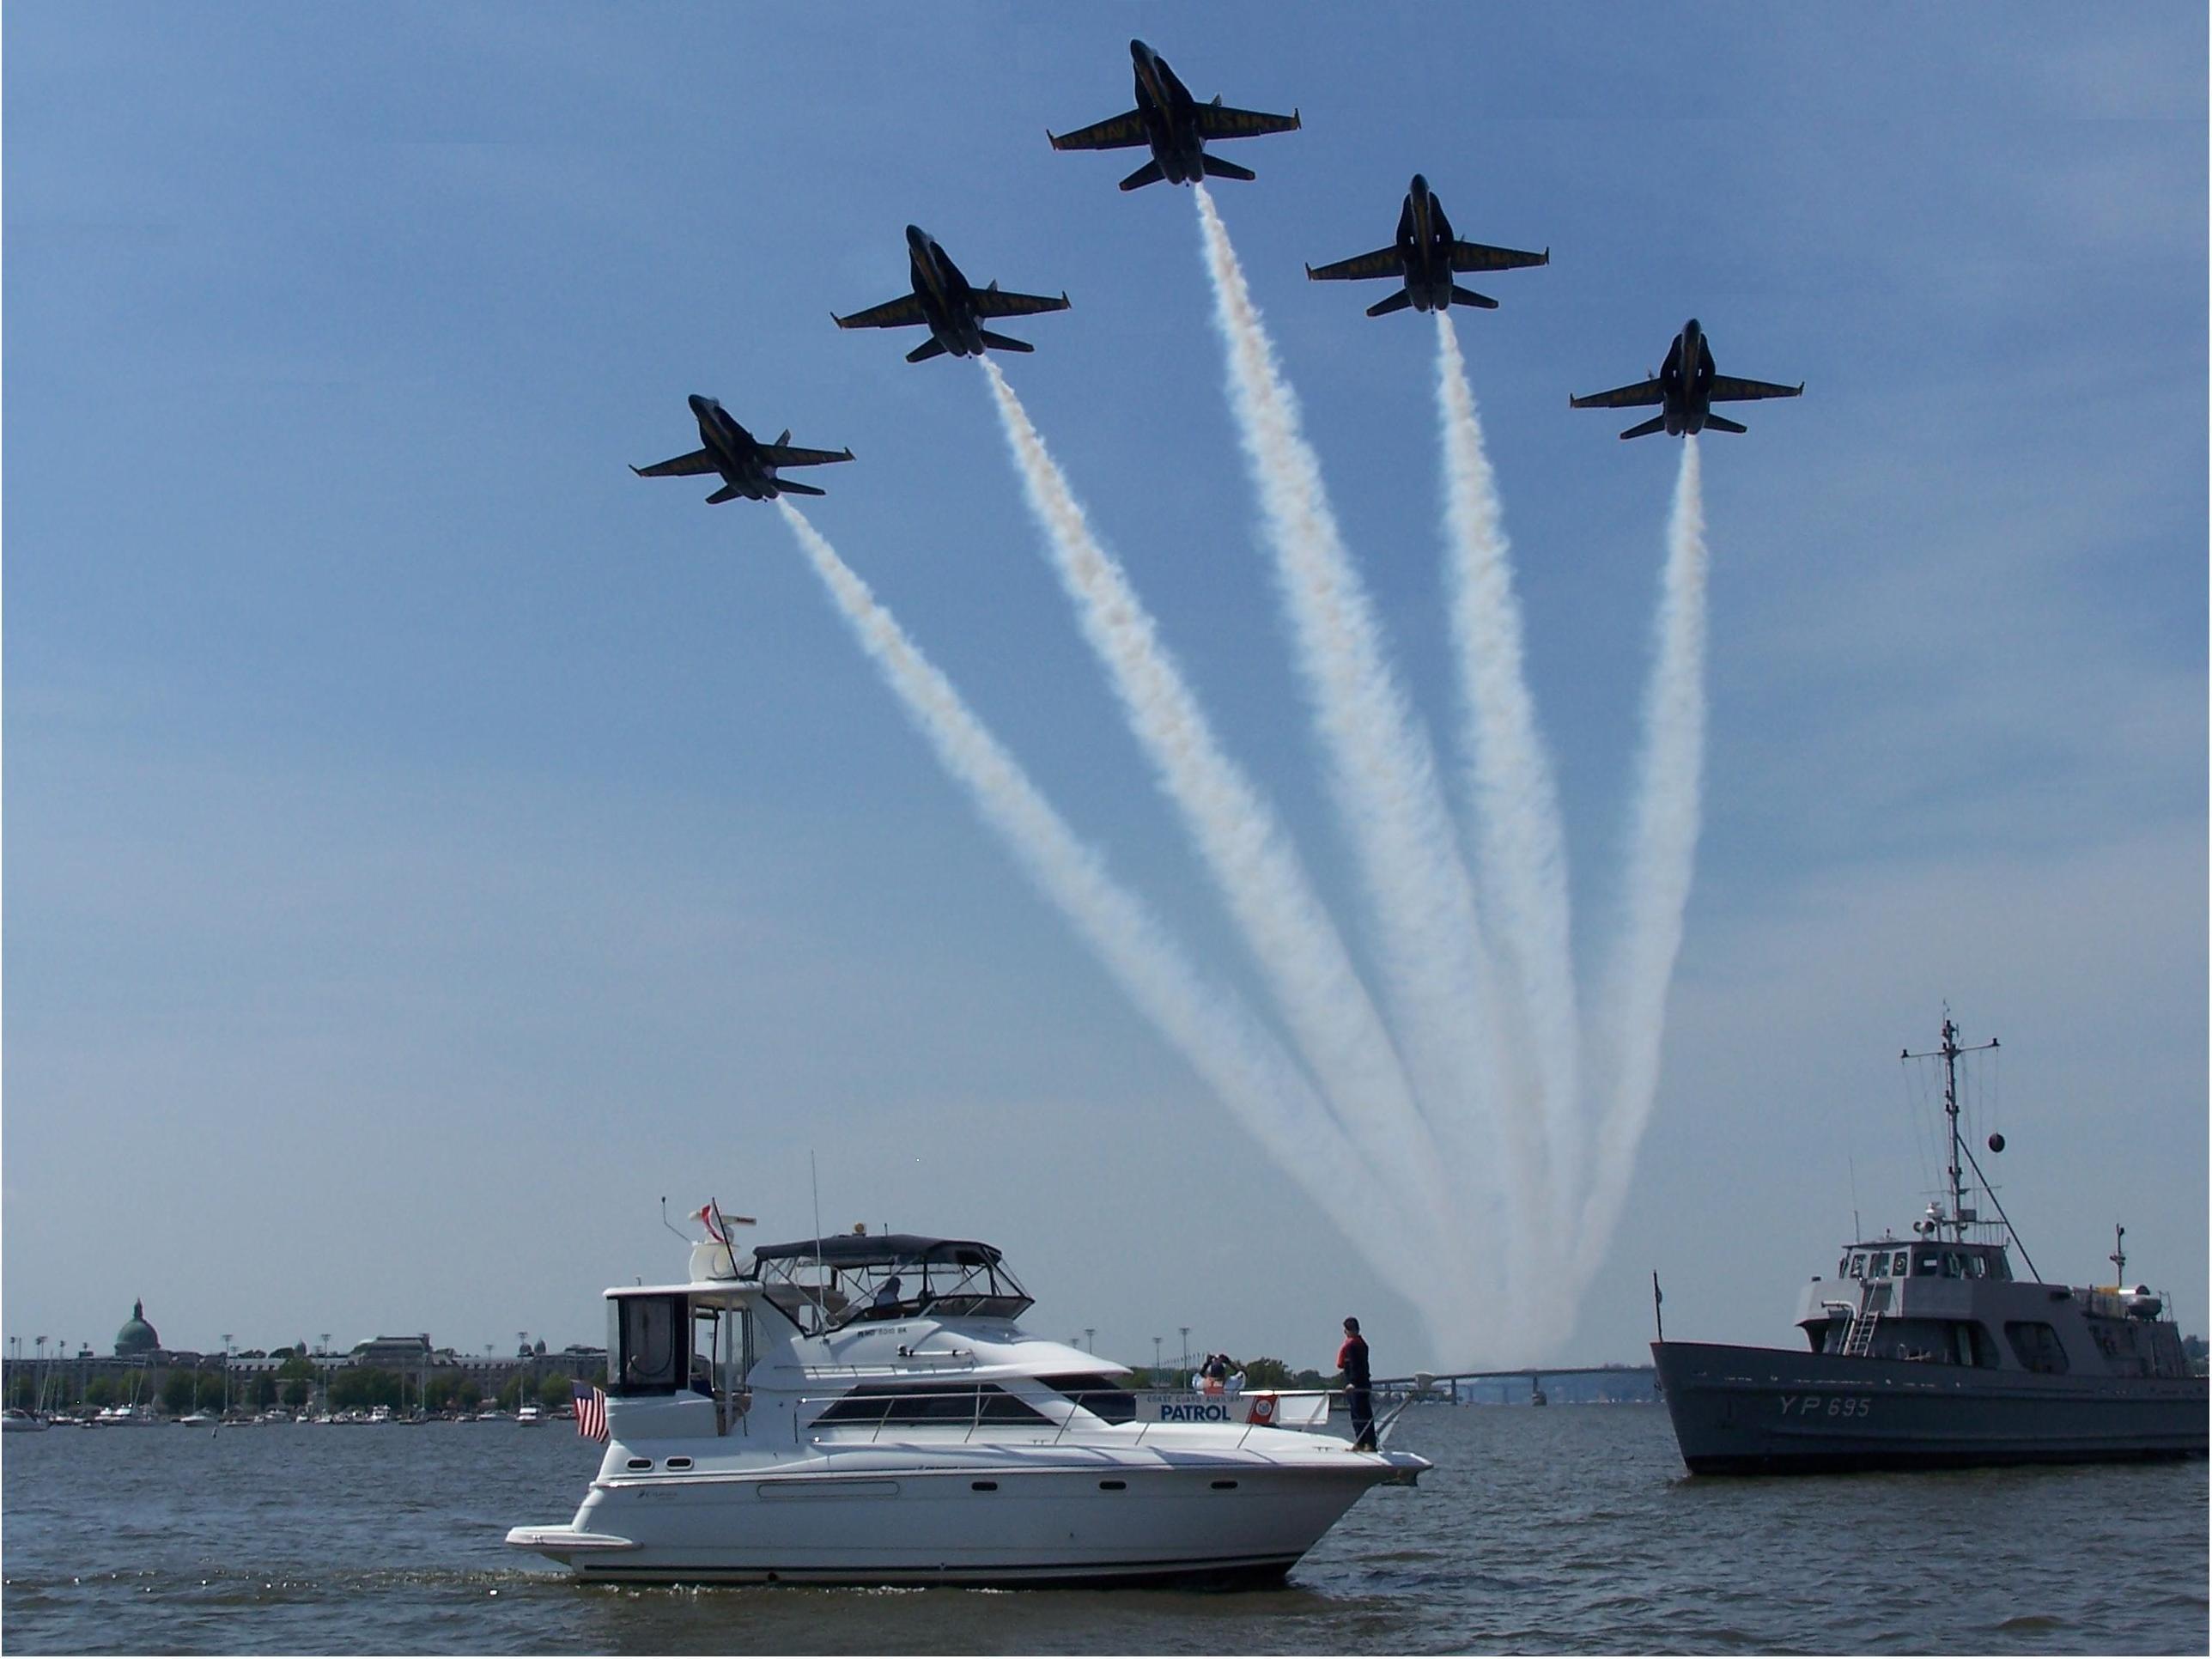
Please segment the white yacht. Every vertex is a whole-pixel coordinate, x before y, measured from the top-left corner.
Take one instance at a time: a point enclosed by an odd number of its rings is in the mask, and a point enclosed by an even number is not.
[[[1285,1574],[1371,1486],[1412,1483],[1430,1465],[1409,1452],[1364,1451],[1325,1433],[1327,1395],[1253,1393],[1195,1408],[1131,1390],[1128,1369],[1018,1328],[1031,1300],[993,1246],[975,1242],[894,1235],[831,1237],[735,1253],[719,1239],[695,1246],[686,1282],[609,1290],[607,1452],[571,1523],[514,1528],[507,1543],[561,1561],[583,1580],[997,1584],[1270,1579]]]

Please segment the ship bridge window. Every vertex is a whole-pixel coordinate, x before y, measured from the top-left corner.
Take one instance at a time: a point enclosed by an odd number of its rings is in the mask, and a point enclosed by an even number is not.
[[[1933,1252],[1923,1252],[1915,1258],[1913,1267],[1914,1276],[1935,1276],[1941,1272],[1941,1258],[1939,1254]]]
[[[1891,1254],[1887,1271],[1890,1276],[1901,1278],[1907,1275],[1909,1254],[1902,1249]]]
[[[1114,1377],[1106,1374],[1089,1373],[1047,1376],[1037,1380],[1108,1424],[1125,1424],[1133,1420],[1137,1410],[1134,1394]]]
[[[1859,1279],[1865,1277],[1867,1269],[1867,1257],[1865,1252],[1854,1252],[1850,1258],[1848,1278]]]
[[[2054,1375],[2065,1373],[2069,1369],[2069,1360],[2062,1340],[2051,1324],[2037,1322],[2008,1322],[2005,1327],[2005,1335],[2023,1367],[2030,1371]]]
[[[859,1388],[831,1402],[815,1419],[817,1424],[893,1425],[1043,1424],[1049,1420],[1025,1402],[994,1384],[961,1387],[924,1382],[917,1384],[892,1383]]]

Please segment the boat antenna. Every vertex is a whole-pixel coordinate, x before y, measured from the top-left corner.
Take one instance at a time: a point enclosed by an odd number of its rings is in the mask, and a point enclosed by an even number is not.
[[[2116,1249],[2108,1259],[2114,1262],[2116,1268],[2116,1287],[2124,1291],[2125,1287],[2125,1268],[2127,1258],[2124,1250],[2124,1225],[2115,1224]],[[45,1339],[41,1338],[41,1346]]]
[[[666,1212],[667,1199],[665,1194],[660,1197],[661,1216],[663,1226],[688,1244],[692,1243],[686,1235],[669,1220]]]
[[[814,1297],[820,1320],[826,1324],[827,1312],[823,1290],[824,1268],[816,1157],[815,1150],[809,1148],[810,1184],[812,1200],[814,1241],[816,1249],[817,1281],[814,1289]]]
[[[1908,1060],[1942,1057],[1945,1070],[1944,1109],[1948,1119],[1950,1153],[1948,1169],[1950,1194],[1950,1214],[1947,1219],[1955,1242],[1964,1241],[1968,1213],[1963,1205],[1962,1156],[1972,1163],[1971,1153],[1965,1153],[1960,1129],[1960,1114],[1956,1076],[1956,1060],[1962,1054],[1996,1049],[2000,1045],[1995,1038],[1985,1043],[1962,1048],[1957,1042],[1959,1031],[1946,1006],[1939,1049],[1918,1054],[1902,1050],[1900,1058]]]
[[[1856,1242],[1863,1239],[1856,1182],[1855,1158],[1847,1155],[1847,1166],[1849,1170],[1853,1213],[1853,1240]]]

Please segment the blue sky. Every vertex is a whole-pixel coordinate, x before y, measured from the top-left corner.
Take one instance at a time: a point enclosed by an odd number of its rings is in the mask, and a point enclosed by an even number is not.
[[[422,1329],[454,1343],[596,1338],[600,1286],[671,1267],[655,1210],[718,1197],[803,1234],[811,1149],[825,1217],[994,1237],[1032,1279],[1040,1320],[1142,1360],[1156,1332],[1319,1364],[1342,1311],[1365,1310],[1387,1370],[1416,1363],[1414,1325],[1146,1026],[975,822],[846,638],[771,511],[624,470],[693,447],[684,393],[713,392],[757,432],[857,452],[812,514],[1083,830],[1225,979],[1255,988],[1053,585],[973,365],[901,362],[908,336],[838,333],[829,319],[903,291],[902,226],[932,229],[974,279],[1073,296],[1007,371],[1234,747],[1274,797],[1356,940],[1362,923],[1276,608],[1226,401],[1188,192],[1113,189],[1135,158],[1054,154],[1043,137],[1127,108],[1130,34],[1159,47],[1200,96],[1304,113],[1304,131],[1231,148],[1260,179],[1218,191],[1409,684],[1443,744],[1457,712],[1443,609],[1430,330],[1299,270],[1382,245],[1418,168],[1468,238],[1554,252],[1461,325],[1517,557],[1534,689],[1562,777],[1583,945],[1602,944],[1675,448],[1565,399],[1640,376],[1694,313],[1725,372],[1808,385],[1705,447],[1714,573],[1707,816],[1657,1107],[1626,1218],[1568,1357],[1635,1358],[1657,1267],[1676,1334],[1781,1340],[1798,1279],[1826,1267],[1850,1218],[1903,1227],[1925,1185],[1895,1053],[1928,1045],[1948,997],[1970,1036],[2001,1036],[2004,1199],[2047,1273],[2094,1274],[2115,1220],[2193,1329],[2206,1316],[2206,37],[2202,9],[1686,9],[1270,7],[761,10],[704,6],[16,6],[5,33],[5,1329],[109,1339],[137,1295],[171,1342]]]

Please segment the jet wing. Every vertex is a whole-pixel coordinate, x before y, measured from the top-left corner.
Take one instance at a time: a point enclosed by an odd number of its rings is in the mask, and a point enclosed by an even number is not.
[[[1454,242],[1451,250],[1451,269],[1455,272],[1497,270],[1548,264],[1548,249],[1540,253],[1490,246],[1462,240]]]
[[[631,467],[637,476],[649,477],[690,476],[716,472],[720,470],[708,449],[702,448],[645,468]]]
[[[1065,310],[1070,307],[1070,302],[1065,294],[1059,296],[1032,295],[1001,290],[994,287],[973,292],[973,308],[978,319],[994,319]]]
[[[805,448],[781,444],[765,444],[759,447],[759,453],[764,463],[775,466],[805,466],[847,461],[854,459],[849,449],[837,452]]]
[[[1571,397],[1571,406],[1577,408],[1607,407],[1627,407],[1661,404],[1664,400],[1660,380],[1653,379],[1603,392],[1581,397]]]
[[[1199,105],[1195,111],[1197,130],[1202,139],[1220,140],[1300,130],[1302,124],[1297,112],[1285,116],[1228,107],[1217,104]]]
[[[1053,147],[1058,150],[1085,149],[1107,149],[1137,147],[1150,142],[1140,112],[1133,110],[1067,134],[1047,134]]]
[[[908,295],[848,316],[832,316],[841,328],[884,328],[927,325],[927,319],[917,295]]]
[[[1711,384],[1710,398],[1711,401],[1746,401],[1802,395],[1802,385],[1791,386],[1725,376],[1716,376]]]
[[[1400,250],[1395,245],[1375,252],[1319,267],[1307,267],[1307,273],[1310,280],[1350,280],[1383,277],[1402,277],[1406,272]]]

